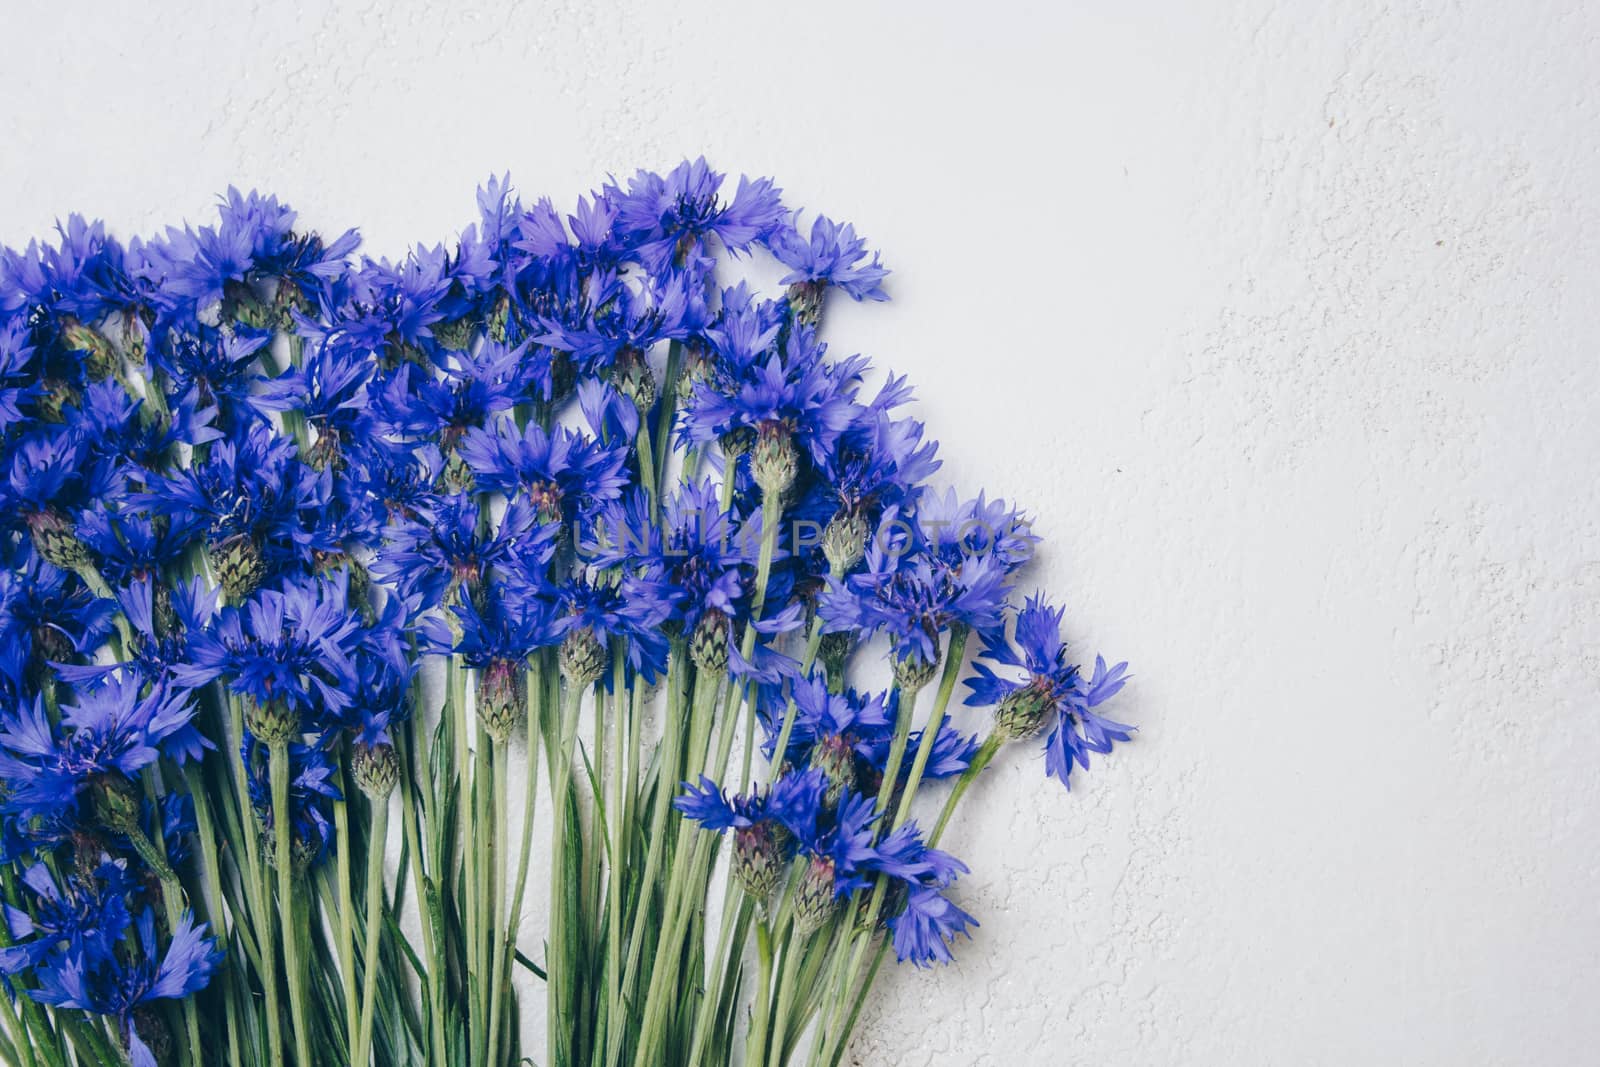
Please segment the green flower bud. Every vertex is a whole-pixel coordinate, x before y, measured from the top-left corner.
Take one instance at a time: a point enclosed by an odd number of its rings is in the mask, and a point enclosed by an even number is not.
[[[756,441],[756,432],[748,427],[737,427],[722,435],[719,439],[719,446],[728,460],[733,461],[751,451]]]
[[[1003,698],[995,712],[995,730],[1005,740],[1023,740],[1033,737],[1040,731],[1053,705],[1048,682],[1041,684],[1037,681],[1029,686],[1013,691]]]
[[[767,901],[776,889],[783,871],[782,840],[783,831],[777,824],[764,820],[752,826],[734,829],[733,875],[747,894],[759,901]]]
[[[525,691],[521,672],[513,661],[496,659],[479,672],[476,709],[480,722],[494,741],[505,742],[526,716]]]
[[[904,656],[896,655],[893,660],[893,676],[902,691],[909,695],[918,692],[931,681],[938,668],[938,659],[931,661],[924,659],[919,652],[911,651]]]
[[[449,321],[436,322],[430,326],[433,337],[444,348],[454,351],[466,351],[471,345],[476,328],[473,316],[469,314]]]
[[[112,376],[118,369],[117,355],[109,339],[99,331],[82,323],[69,315],[62,318],[62,341],[67,350],[84,353],[84,365],[90,379],[94,381],[103,381]]]
[[[854,750],[844,737],[837,735],[827,735],[819,739],[813,750],[811,758],[813,768],[822,772],[827,781],[827,788],[824,794],[824,803],[830,807],[837,805],[845,789],[856,787],[857,780]]]
[[[820,278],[792,283],[787,290],[787,298],[796,324],[815,327],[819,323],[828,283]]]
[[[397,785],[400,773],[399,761],[393,746],[388,744],[368,745],[357,742],[353,747],[352,768],[355,781],[364,794],[376,801],[380,801],[387,797]]]
[[[39,418],[43,421],[54,423],[65,423],[67,407],[77,407],[81,402],[81,394],[69,383],[60,379],[47,378],[40,380],[40,392],[35,401]]]
[[[798,470],[798,458],[790,428],[781,421],[767,421],[759,427],[751,458],[752,473],[766,500],[778,500],[792,486]]]
[[[497,291],[489,311],[486,323],[486,330],[490,339],[498,344],[505,344],[507,337],[507,325],[509,320],[511,304],[509,296],[503,291]]]
[[[835,867],[832,859],[822,856],[812,856],[798,886],[794,899],[794,923],[796,932],[805,937],[818,929],[832,916],[838,905],[835,887]]]
[[[231,279],[224,282],[220,316],[226,322],[236,322],[255,330],[267,330],[276,328],[279,324],[279,313],[260,298],[248,283]]]
[[[116,834],[127,835],[135,831],[142,832],[139,821],[141,805],[136,786],[121,774],[107,774],[96,777],[91,788],[91,796],[95,818],[100,826]]]
[[[592,683],[602,675],[606,664],[605,650],[590,628],[585,627],[568,632],[559,650],[559,665],[563,676],[570,684],[583,685]]]
[[[210,565],[225,595],[234,602],[240,602],[249,597],[259,586],[265,575],[266,569],[261,547],[248,532],[229,536],[218,541],[208,541],[206,551]]]
[[[709,609],[702,615],[690,639],[690,659],[700,671],[715,673],[725,670],[729,661],[728,646],[728,620],[726,615],[715,609]]]
[[[299,740],[302,732],[299,714],[284,699],[276,698],[262,702],[252,697],[244,697],[244,717],[247,728],[262,743],[270,747]]]
[[[647,414],[654,405],[659,393],[657,382],[643,352],[630,346],[622,349],[618,354],[612,368],[613,383],[619,393],[632,401],[642,416]]]
[[[840,511],[825,529],[822,538],[822,550],[831,567],[841,575],[862,560],[869,532],[865,515]]]
[[[73,521],[53,506],[42,510],[28,513],[25,518],[35,549],[41,557],[58,568],[76,571],[89,565],[88,547],[78,538]]]

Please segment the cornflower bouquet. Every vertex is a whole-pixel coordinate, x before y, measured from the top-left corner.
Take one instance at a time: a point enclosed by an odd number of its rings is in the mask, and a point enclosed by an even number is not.
[[[1037,536],[1004,502],[928,488],[939,463],[898,376],[869,390],[864,358],[829,359],[819,331],[829,299],[883,300],[886,271],[850,226],[789,212],[771,181],[742,179],[731,189],[703,160],[605,185],[565,216],[494,181],[478,193],[479,219],[450,247],[419,247],[398,262],[356,258],[358,236],[308,234],[275,198],[229,191],[218,224],[122,243],[74,215],[53,242],[0,252],[0,632],[0,976],[0,1057],[23,1066],[208,1064],[693,1065],[838,1065],[884,959],[940,964],[977,922],[954,899],[963,864],[937,846],[964,794],[1007,742],[1044,734],[1045,773],[1061,782],[1131,731],[1092,710],[1123,687],[1126,665],[1069,663],[1058,610],[1037,596],[1007,606]],[[728,273],[759,255],[787,269],[774,299]],[[949,714],[965,668],[965,704],[993,709],[991,725],[968,737]],[[547,1047],[522,1048],[521,1014],[543,997]]]

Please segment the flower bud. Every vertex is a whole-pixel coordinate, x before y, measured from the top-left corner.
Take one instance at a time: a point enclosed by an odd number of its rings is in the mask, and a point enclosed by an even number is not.
[[[1032,737],[1040,731],[1053,704],[1047,680],[1042,686],[1039,681],[1011,692],[1002,699],[995,712],[995,730],[1003,740],[1024,740]]]
[[[26,521],[36,551],[46,561],[63,570],[80,570],[89,563],[88,549],[76,534],[75,524],[57,508],[47,507],[39,511],[27,513]]]
[[[849,631],[837,631],[822,635],[818,650],[818,657],[824,669],[830,692],[841,692],[844,670],[855,647],[855,638]]]
[[[763,820],[752,826],[734,829],[733,875],[747,894],[759,901],[767,901],[776,889],[783,870],[782,828],[769,820]]]
[[[797,933],[805,937],[822,926],[832,915],[838,906],[835,888],[835,866],[831,858],[823,856],[812,856],[807,866],[794,897],[794,924]]]
[[[250,285],[244,282],[230,279],[224,282],[220,314],[224,320],[236,322],[256,330],[274,329],[278,324],[278,313],[258,296]]]
[[[465,351],[470,347],[476,327],[473,317],[469,314],[451,320],[436,322],[429,327],[434,339],[444,348],[453,351]]]
[[[258,588],[265,576],[266,569],[261,547],[249,533],[238,533],[216,541],[208,541],[206,548],[209,563],[225,596],[236,603],[245,600]]]
[[[654,406],[658,395],[658,386],[653,373],[646,360],[643,352],[630,346],[622,349],[618,354],[612,369],[613,383],[620,394],[632,401],[642,416]]]
[[[751,451],[756,441],[755,431],[747,427],[737,427],[719,436],[719,446],[726,457],[730,460],[735,460],[739,457]]]
[[[838,735],[825,735],[819,738],[812,751],[811,764],[813,768],[822,772],[827,782],[827,787],[824,793],[824,803],[830,807],[836,806],[846,788],[854,788],[857,783],[854,749],[845,737]]]
[[[896,655],[893,660],[893,677],[902,691],[909,695],[917,693],[931,681],[938,667],[937,659],[931,661],[924,658],[919,652],[912,650],[903,655]]]
[[[798,460],[791,429],[782,421],[767,421],[760,425],[752,452],[751,465],[752,473],[766,500],[777,500],[790,488],[797,474]]]
[[[252,697],[244,697],[244,718],[247,729],[262,743],[272,747],[286,744],[299,738],[301,731],[300,715],[283,698],[273,698],[264,702]]]
[[[118,368],[116,352],[108,339],[99,331],[70,316],[65,316],[62,321],[62,341],[67,350],[84,353],[84,368],[92,381],[102,381],[112,376]]]
[[[476,709],[479,720],[492,739],[498,742],[505,742],[526,715],[525,693],[520,672],[513,661],[495,658],[485,669],[479,670]]]
[[[823,279],[811,279],[792,283],[787,289],[787,299],[795,322],[800,325],[816,326],[820,320],[828,283]]]
[[[295,826],[290,827],[290,860],[292,872],[297,876],[301,876],[308,872],[319,851],[319,846],[297,833]],[[264,829],[261,839],[261,854],[267,866],[275,869],[278,864],[276,832],[269,827]]]
[[[715,673],[725,670],[728,663],[728,617],[716,609],[709,609],[702,615],[691,637],[690,644],[691,660],[700,671]]]
[[[352,769],[355,781],[364,794],[375,801],[380,801],[390,794],[398,782],[400,771],[398,758],[393,746],[386,743],[368,745],[358,742],[353,746]]]
[[[836,573],[843,574],[860,562],[863,557],[869,531],[865,516],[858,513],[840,511],[824,530],[822,538],[822,552]]]
[[[98,776],[94,781],[91,792],[94,814],[99,825],[114,833],[125,835],[139,829],[140,801],[136,788],[126,777],[114,773]]]
[[[589,627],[583,627],[569,632],[563,640],[559,654],[559,665],[564,678],[571,684],[582,685],[591,683],[601,676],[605,668],[605,650]]]

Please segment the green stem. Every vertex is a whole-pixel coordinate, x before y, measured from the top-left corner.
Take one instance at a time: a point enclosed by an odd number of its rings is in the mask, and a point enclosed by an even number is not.
[[[615,721],[615,748],[609,819],[612,833],[607,884],[607,964],[608,994],[607,1063],[613,1062],[620,1053],[619,1042],[626,1029],[622,1020],[622,942],[621,921],[623,873],[627,866],[623,855],[625,824],[623,793],[624,720],[621,712],[625,690],[625,664],[623,647],[619,642],[613,650],[613,717]],[[606,753],[597,750],[595,759],[603,768]]]
[[[434,935],[431,917],[437,910],[437,889],[432,880],[427,877],[418,824],[417,806],[410,757],[415,748],[416,713],[407,720],[405,734],[405,751],[401,753],[401,805],[403,828],[411,863],[413,881],[416,885],[425,955],[427,959],[427,994],[431,1057],[430,1062],[445,1063],[443,1028],[442,983],[444,964]]]
[[[336,929],[343,995],[346,1007],[347,1037],[348,1048],[358,1048],[357,1026],[359,1017],[357,999],[356,969],[353,927],[353,905],[350,848],[351,844],[348,805],[343,798],[345,779],[341,758],[340,776],[341,798],[333,802],[336,840],[336,878],[339,904]]]
[[[945,663],[931,716],[921,735],[921,740],[891,829],[897,829],[905,823],[910,815],[912,804],[944,721],[948,704],[961,669],[967,635],[965,627],[958,627],[952,630],[945,656]]]
[[[310,1067],[310,1033],[307,1019],[295,913],[294,879],[289,800],[289,761],[287,740],[271,743],[269,751],[273,817],[276,843],[275,861],[285,965],[297,1064],[301,1067]]]
[[[537,795],[539,730],[530,723],[528,738],[527,780],[524,801],[524,818],[516,878],[504,936],[500,949],[500,968],[496,973],[496,981],[501,988],[497,989],[491,1005],[491,1065],[495,1061],[498,1050],[499,1026],[499,1013],[510,992],[503,987],[509,982],[511,961],[519,929],[530,858]],[[534,693],[543,698],[543,659],[535,659],[528,683],[530,709],[535,707]]]
[[[773,950],[771,942],[771,934],[764,921],[758,921],[756,927],[758,959],[758,973],[755,1004],[752,1010],[751,1024],[746,1045],[746,1067],[766,1067],[765,1047],[770,1009],[770,992],[773,964]]]
[[[380,967],[380,942],[383,925],[384,883],[384,861],[389,802],[387,796],[371,798],[371,821],[368,842],[366,882],[366,919],[364,959],[365,971],[363,977],[357,1035],[353,1046],[355,1053],[351,1062],[356,1067],[365,1067],[369,1063],[377,983]]]
[[[792,938],[785,943],[783,965],[779,975],[779,989],[770,1042],[771,1052],[766,1062],[776,1067],[782,1067],[787,1058],[784,1053],[784,1048],[788,1018],[798,981],[797,974],[798,965],[804,954],[803,943],[797,944]]]
[[[949,821],[971,783],[986,769],[1004,743],[998,732],[991,732],[982,744],[968,767],[958,778],[928,839],[928,845],[932,847],[938,843]]]

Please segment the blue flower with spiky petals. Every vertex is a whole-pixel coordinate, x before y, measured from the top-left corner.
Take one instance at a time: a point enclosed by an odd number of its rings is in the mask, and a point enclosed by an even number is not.
[[[1067,645],[1060,632],[1065,609],[1053,608],[1036,593],[1017,614],[1014,641],[1008,641],[1002,632],[985,636],[982,657],[972,664],[978,677],[966,681],[971,691],[965,702],[971,706],[997,705],[996,727],[1009,737],[1030,737],[1055,719],[1046,742],[1046,771],[1069,788],[1073,762],[1087,770],[1090,752],[1109,753],[1114,744],[1129,741],[1134,727],[1109,720],[1091,710],[1119,692],[1127,682],[1127,662],[1108,667],[1103,657],[1097,656],[1093,674],[1085,680],[1078,665],[1069,663]],[[984,660],[1026,671],[1026,677],[1018,681],[1000,676]]]
[[[682,265],[690,256],[706,253],[706,239],[713,236],[735,255],[770,233],[785,218],[780,191],[770,179],[741,177],[732,199],[724,203],[718,197],[724,178],[702,158],[683,162],[665,176],[641,170],[630,180],[626,191],[609,184],[605,193],[617,206],[617,228],[647,266],[654,271],[668,264]]]
[[[881,265],[877,253],[872,253],[870,262],[862,263],[868,254],[865,241],[857,236],[852,224],[839,224],[820,214],[812,222],[808,239],[799,230],[799,212],[794,216],[772,230],[765,239],[767,247],[779,261],[791,268],[791,272],[780,280],[780,284],[820,289],[829,286],[837,287],[856,300],[886,301],[888,297],[880,285],[890,272]]]

